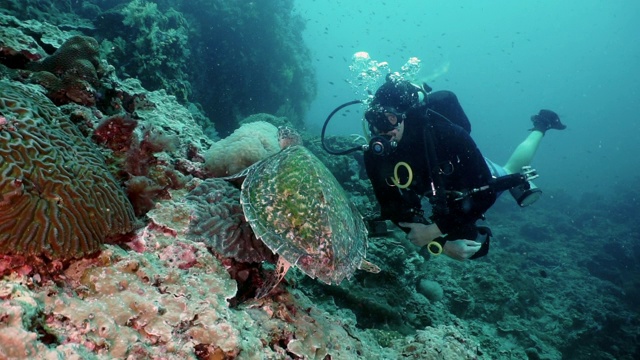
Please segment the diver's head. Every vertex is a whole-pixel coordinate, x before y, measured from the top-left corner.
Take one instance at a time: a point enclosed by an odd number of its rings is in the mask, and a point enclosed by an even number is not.
[[[365,118],[369,124],[369,128],[372,134],[376,136],[383,136],[387,137],[389,141],[394,141],[399,142],[402,138],[404,131],[404,120],[407,116],[403,113],[400,113],[391,108],[378,108],[371,110],[370,108],[365,114]]]
[[[424,89],[402,78],[399,74],[392,73],[387,75],[385,83],[379,87],[369,104],[368,108],[365,113],[365,118],[368,122],[371,133],[375,135],[386,134],[396,138],[398,142],[402,136],[404,128],[404,121],[410,111],[419,107],[423,100],[425,95]]]

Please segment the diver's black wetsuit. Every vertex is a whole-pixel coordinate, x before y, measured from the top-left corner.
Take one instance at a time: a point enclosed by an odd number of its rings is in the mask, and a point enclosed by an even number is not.
[[[405,120],[404,134],[395,151],[388,156],[379,156],[366,151],[364,159],[367,172],[382,210],[382,217],[395,222],[416,222],[415,214],[412,210],[420,210],[420,197],[424,195],[431,197],[431,179],[427,160],[424,132],[425,127],[430,123],[439,167],[446,174],[442,176],[446,190],[463,191],[487,185],[492,176],[483,156],[470,136],[470,124],[455,95],[445,90],[429,94],[427,98],[427,106],[447,118],[423,110],[409,114]],[[447,199],[448,213],[435,212],[431,219],[449,239],[475,239],[475,223],[496,200],[496,194],[490,190],[479,192],[460,200]],[[399,162],[407,163],[414,175],[408,189],[401,190],[393,184],[394,170]],[[398,181],[401,185],[408,183],[408,172],[405,165],[397,166]]]

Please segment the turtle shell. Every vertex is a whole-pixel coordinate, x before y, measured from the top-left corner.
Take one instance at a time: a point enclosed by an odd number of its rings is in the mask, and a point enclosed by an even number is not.
[[[328,284],[339,284],[345,277],[349,278],[360,266],[366,255],[367,230],[361,216],[333,175],[318,158],[303,146],[295,145],[286,148],[252,168],[242,185],[241,200],[244,213],[254,232],[270,249],[312,278],[317,278]]]

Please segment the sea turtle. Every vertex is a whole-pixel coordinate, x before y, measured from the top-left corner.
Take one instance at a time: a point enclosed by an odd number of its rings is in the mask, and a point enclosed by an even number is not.
[[[290,266],[295,266],[312,278],[317,278],[327,284],[340,284],[344,278],[350,278],[357,268],[377,273],[380,269],[365,260],[367,244],[367,231],[361,215],[348,198],[337,180],[321,161],[302,145],[300,135],[290,128],[280,127],[278,133],[281,151],[255,164],[238,174],[224,178],[228,180],[246,177],[242,183],[240,199],[245,216],[257,238],[261,239],[278,257],[275,273],[256,294],[257,299],[266,296],[283,278]]]

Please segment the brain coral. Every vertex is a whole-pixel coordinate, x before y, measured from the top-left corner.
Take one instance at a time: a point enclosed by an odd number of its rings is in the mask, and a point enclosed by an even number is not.
[[[273,260],[273,255],[263,242],[256,238],[244,216],[240,200],[240,191],[223,180],[213,178],[206,180],[188,194],[185,199],[194,209],[192,222],[187,235],[190,240],[202,242],[223,256],[233,258],[242,262],[261,262],[267,260]]]
[[[206,160],[205,167],[212,175],[218,177],[232,175],[240,172],[254,163],[267,157],[279,151],[280,147],[278,141],[277,135],[278,129],[273,125],[264,121],[255,121],[257,122],[246,123],[227,137],[213,144],[205,155]]]
[[[35,89],[7,81],[0,82],[0,254],[8,254],[44,256],[53,259],[77,258],[98,251],[105,238],[133,231],[135,218],[132,207],[121,188],[108,171],[102,157],[92,144],[88,142],[68,119],[61,117],[57,108],[45,97]]]

